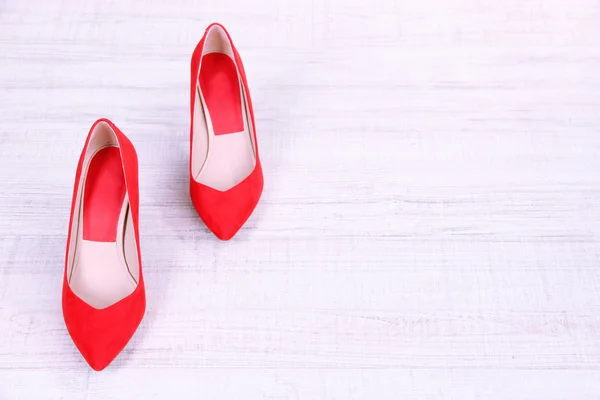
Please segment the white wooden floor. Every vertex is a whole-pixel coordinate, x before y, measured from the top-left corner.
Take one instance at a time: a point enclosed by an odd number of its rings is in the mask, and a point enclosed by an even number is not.
[[[3,0],[0,11],[0,399],[340,399],[600,399],[600,2],[596,0],[307,0],[149,1]],[[108,369],[97,374],[86,365],[69,338],[61,316],[60,295],[71,192],[77,160],[90,125],[102,115],[113,120],[134,142],[140,159],[142,248],[148,299],[147,316],[129,345]],[[193,210],[188,196],[189,58],[206,25],[215,20],[226,24],[244,59],[253,96],[265,176],[265,193],[252,218],[232,242],[220,242],[207,231]]]

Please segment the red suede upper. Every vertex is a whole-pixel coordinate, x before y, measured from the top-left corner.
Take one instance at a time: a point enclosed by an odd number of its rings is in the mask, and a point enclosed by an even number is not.
[[[138,166],[137,155],[131,142],[113,123],[106,119],[99,119],[91,128],[79,161],[76,174],[72,203],[63,282],[63,297],[62,301],[63,313],[67,329],[77,347],[90,366],[97,371],[104,369],[122,350],[129,341],[139,325],[143,317],[146,304],[139,236],[139,205]],[[95,127],[99,122],[106,122],[115,132],[118,140],[124,171],[139,260],[139,278],[137,287],[130,295],[111,306],[104,309],[97,309],[89,305],[77,296],[70,287],[67,278],[67,266],[74,210],[84,160],[87,147]]]
[[[191,117],[190,134],[190,193],[192,202],[200,217],[211,231],[220,239],[227,240],[234,236],[251,215],[259,200],[263,189],[263,174],[259,156],[258,145],[253,109],[245,72],[241,59],[231,40],[229,34],[222,25],[214,23],[208,26],[203,37],[196,47],[192,55],[191,68],[190,113]],[[193,176],[191,166],[193,133],[194,104],[199,73],[199,68],[206,36],[211,27],[215,25],[219,26],[225,31],[234,51],[235,62],[240,72],[245,93],[254,134],[256,158],[256,166],[249,176],[237,185],[226,191],[220,191],[207,186],[196,181]]]

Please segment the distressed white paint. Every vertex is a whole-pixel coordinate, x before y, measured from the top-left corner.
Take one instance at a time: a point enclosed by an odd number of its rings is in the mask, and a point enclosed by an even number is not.
[[[600,7],[598,0],[438,0],[192,1],[8,0],[0,4],[0,399],[152,399],[171,398],[242,399],[596,399],[600,397]],[[134,142],[140,158],[142,247],[149,303],[145,320],[127,349],[102,374],[91,371],[74,348],[61,319],[60,296],[67,218],[77,158],[90,125],[100,116],[110,117]],[[245,61],[254,100],[266,185],[262,201],[246,227],[229,243],[218,242],[200,222],[188,199],[188,88],[190,56],[206,25],[215,19],[226,24]]]

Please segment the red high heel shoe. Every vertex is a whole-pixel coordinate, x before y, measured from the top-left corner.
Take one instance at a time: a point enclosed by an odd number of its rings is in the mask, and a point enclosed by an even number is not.
[[[145,309],[145,296],[139,242],[138,213],[139,203],[137,155],[131,142],[113,123],[105,119],[99,119],[91,128],[79,161],[76,176],[71,211],[63,285],[63,313],[67,329],[76,346],[90,366],[97,371],[104,369],[122,350],[135,332],[143,317]]]
[[[245,74],[241,59],[231,40],[230,36],[222,25],[214,23],[207,28],[203,37],[193,52],[191,64],[191,121],[190,144],[190,191],[192,202],[200,217],[211,231],[221,240],[227,240],[234,236],[250,216],[258,203],[263,187],[263,175],[258,150],[253,110]]]

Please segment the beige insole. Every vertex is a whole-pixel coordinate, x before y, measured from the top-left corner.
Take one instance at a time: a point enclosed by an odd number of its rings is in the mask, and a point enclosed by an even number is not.
[[[78,196],[78,213],[76,235],[76,246],[73,265],[69,279],[69,284],[74,293],[91,306],[100,309],[108,307],[126,297],[136,289],[139,273],[139,261],[132,218],[130,213],[128,195],[124,197],[119,214],[114,241],[103,241],[87,240],[83,238],[84,226],[84,195],[85,179],[83,177]],[[82,173],[85,178],[89,161]],[[103,149],[99,149],[96,154]]]
[[[117,242],[100,242],[81,239],[78,245],[74,267],[70,282],[71,289],[81,298],[93,307],[100,309],[108,307],[129,295],[135,290],[137,283],[129,270],[125,256],[125,245],[124,236],[133,234],[131,217],[128,212],[128,201],[126,197],[122,210],[119,226],[121,233],[117,235]],[[125,226],[125,218],[128,218]],[[131,232],[123,231],[127,229]]]
[[[247,111],[245,100],[245,94],[241,96],[242,102],[241,106],[244,126],[244,130],[239,132],[215,135],[212,127],[209,113],[202,98],[202,92],[198,84],[196,95],[194,113],[194,134],[192,154],[192,167],[196,181],[218,190],[225,191],[235,186],[245,179],[254,169],[256,162],[251,131],[249,127]]]

